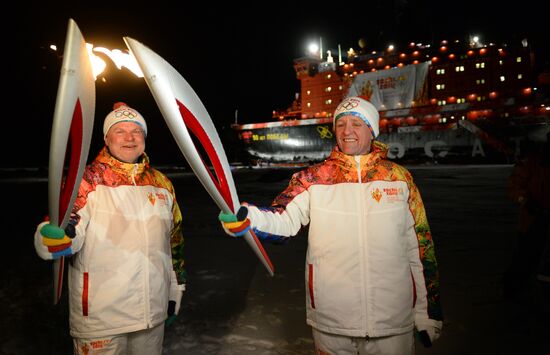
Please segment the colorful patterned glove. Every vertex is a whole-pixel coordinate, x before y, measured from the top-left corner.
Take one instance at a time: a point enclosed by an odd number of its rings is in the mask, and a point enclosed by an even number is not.
[[[246,206],[241,206],[238,211],[236,215],[230,213],[226,213],[220,212],[218,217],[226,234],[235,237],[239,237],[243,235],[250,230],[250,221],[247,217],[248,213],[248,210]]]
[[[69,224],[64,230],[54,225],[51,225],[47,220],[38,225],[35,235],[35,240],[34,244],[37,253],[42,259],[47,260],[57,259],[63,256],[68,256],[72,255],[72,251],[71,247],[72,243],[72,239],[75,235],[75,230],[73,225]]]
[[[178,314],[180,309],[182,296],[185,289],[185,284],[178,284],[178,283],[175,271],[172,271],[170,288],[169,295],[169,300],[167,312],[168,317],[165,323],[166,326],[169,326],[176,318]]]

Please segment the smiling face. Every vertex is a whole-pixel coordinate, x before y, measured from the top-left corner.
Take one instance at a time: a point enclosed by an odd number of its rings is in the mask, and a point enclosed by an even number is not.
[[[350,115],[339,117],[335,123],[336,141],[341,151],[346,154],[351,155],[361,155],[366,154],[370,151],[371,143],[373,139],[373,136],[367,124],[359,117]]]
[[[110,128],[105,137],[105,142],[112,156],[123,162],[130,163],[136,163],[145,150],[145,135],[141,126],[132,122],[119,122]]]

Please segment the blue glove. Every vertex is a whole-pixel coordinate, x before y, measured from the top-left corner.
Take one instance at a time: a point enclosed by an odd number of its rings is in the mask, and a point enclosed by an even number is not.
[[[238,237],[242,236],[247,233],[250,229],[250,220],[247,218],[248,214],[248,208],[245,206],[241,206],[238,211],[237,215],[230,213],[226,213],[220,212],[218,218],[220,221],[225,232],[229,235],[234,237]]]

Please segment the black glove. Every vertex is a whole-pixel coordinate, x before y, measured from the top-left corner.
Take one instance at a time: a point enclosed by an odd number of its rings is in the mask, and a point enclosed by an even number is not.
[[[426,330],[422,330],[422,331],[417,332],[417,336],[420,341],[424,347],[428,348],[432,346],[432,343],[429,335],[427,331]]]

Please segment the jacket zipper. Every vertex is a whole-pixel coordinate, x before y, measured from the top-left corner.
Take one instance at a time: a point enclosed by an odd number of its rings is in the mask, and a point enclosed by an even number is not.
[[[150,317],[150,305],[149,282],[149,269],[146,265],[144,276],[144,296],[145,320],[148,328],[152,328],[152,323]],[[131,175],[132,182],[134,186],[137,186],[135,178],[140,164],[134,164]],[[149,255],[148,244],[148,237],[145,233],[145,255],[147,256]]]
[[[134,164],[133,170],[131,174],[132,182],[135,187],[136,185],[135,176],[137,172],[138,166],[138,164]]]
[[[364,322],[365,336],[368,338],[367,326],[368,322],[367,320],[368,312],[367,308],[366,279],[368,273],[366,269],[368,263],[367,262],[365,252],[365,245],[366,241],[365,229],[363,221],[364,216],[363,215],[365,200],[363,193],[362,185],[363,183],[361,175],[361,156],[355,156],[356,166],[358,177],[359,197],[357,202],[358,206],[358,224],[358,239],[360,254],[360,261],[362,285],[361,289],[362,297],[361,301],[364,314]]]

